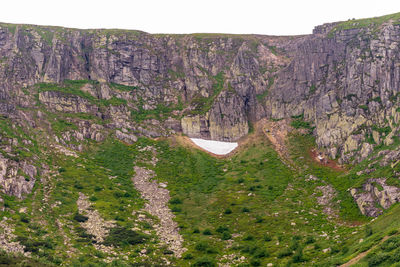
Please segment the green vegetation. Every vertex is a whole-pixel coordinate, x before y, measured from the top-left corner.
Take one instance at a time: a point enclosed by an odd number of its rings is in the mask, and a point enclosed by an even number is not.
[[[109,84],[110,88],[122,91],[126,91],[129,92],[134,91],[140,89],[136,86],[128,86],[120,84],[115,83],[111,83]]]
[[[144,234],[140,234],[127,228],[121,227],[115,227],[117,228],[112,228],[108,235],[104,241],[103,244],[109,246],[118,246],[116,247],[126,246],[144,243],[147,238]]]
[[[309,89],[310,93],[311,94],[315,93],[317,89],[316,85],[314,84],[312,84]]]
[[[17,240],[36,257],[43,259],[44,264],[57,264],[61,263],[86,265],[93,264],[102,266],[107,255],[94,247],[96,238],[81,225],[88,222],[88,214],[79,212],[76,203],[79,192],[87,196],[92,208],[99,212],[102,218],[115,221],[115,225],[104,238],[103,245],[112,245],[116,251],[129,255],[127,259],[116,261],[122,266],[141,261],[140,250],[147,249],[149,263],[160,263],[162,257],[166,257],[177,266],[214,266],[219,262],[231,263],[220,259],[220,255],[246,256],[243,264],[254,266],[264,266],[270,262],[275,264],[312,265],[315,259],[327,265],[342,263],[350,256],[373,247],[377,240],[390,232],[396,238],[396,226],[384,220],[378,220],[369,227],[349,227],[327,218],[320,206],[316,205],[315,194],[319,194],[317,187],[329,183],[339,192],[333,202],[342,220],[360,223],[368,221],[361,214],[346,190],[366,178],[361,176],[354,179],[354,171],[332,170],[313,161],[308,153],[313,147],[315,141],[311,135],[293,134],[288,141],[290,156],[295,164],[292,169],[285,165],[266,139],[255,131],[249,137],[251,141],[245,144],[240,151],[228,159],[218,159],[198,150],[185,147],[171,140],[152,140],[141,138],[134,144],[129,146],[117,141],[108,139],[102,143],[87,143],[87,149],[75,158],[52,153],[45,161],[57,174],[52,180],[52,190],[47,190],[39,183],[34,193],[21,201],[2,195],[7,209],[3,214],[15,223]],[[171,196],[169,203],[188,249],[181,259],[175,259],[171,251],[161,245],[152,226],[158,220],[139,221],[136,213],[142,210],[144,202],[131,182],[135,164],[154,170],[157,181],[166,183]],[[70,260],[61,233],[68,235],[71,245],[81,253]],[[151,151],[142,149],[149,146],[155,149],[158,161],[155,166],[149,163],[153,155]],[[311,182],[304,180],[311,174],[319,177],[317,181]],[[20,206],[28,207],[28,213],[18,213]],[[343,243],[343,249],[337,246],[337,234]],[[55,224],[56,219],[64,226],[61,231]],[[302,116],[295,116],[293,120],[302,120]],[[331,248],[328,255],[321,250]],[[360,237],[366,240],[359,244]],[[43,221],[49,224],[38,224]],[[332,238],[327,239],[324,233]]]
[[[257,100],[261,103],[268,94],[269,89],[273,86],[275,79],[275,77],[273,76],[268,78],[268,84],[266,90],[261,94],[256,95]]]
[[[366,218],[361,214],[356,204],[353,200],[351,196],[347,193],[347,189],[352,187],[355,183],[353,176],[346,173],[342,170],[336,170],[323,166],[316,162],[308,155],[315,143],[314,137],[310,135],[301,135],[297,134],[290,137],[290,147],[293,158],[303,170],[305,176],[312,174],[318,177],[321,177],[335,188],[338,193],[337,199],[340,203],[339,211],[342,218],[351,221],[365,221]],[[307,166],[306,170],[303,166]]]
[[[388,126],[381,128],[375,125],[372,125],[372,130],[377,131],[377,132],[386,136],[387,135],[392,131],[390,126]]]
[[[311,130],[312,128],[309,122],[304,121],[304,116],[302,115],[299,116],[292,116],[293,121],[292,119],[291,125],[293,128],[298,129],[302,128]]]
[[[18,255],[8,254],[3,251],[0,251],[0,266],[41,266],[45,267],[48,266],[53,266],[46,263],[42,261],[37,259],[33,259],[26,257]]]
[[[272,54],[277,55],[278,55],[277,49],[276,46],[268,46],[268,47]]]
[[[50,91],[54,91],[63,93],[69,95],[74,95],[82,98],[87,100],[91,103],[100,106],[107,106],[114,105],[112,106],[126,105],[127,101],[124,99],[118,98],[114,96],[110,100],[104,99],[98,99],[89,93],[82,90],[81,89],[84,85],[89,84],[93,86],[97,86],[99,82],[90,80],[66,80],[61,84],[41,83],[37,84],[38,89],[38,93],[43,92]],[[133,87],[112,83],[114,84],[110,84],[110,87],[121,91],[126,91],[135,90],[137,87]]]
[[[47,83],[41,83],[37,84],[38,90],[38,92],[53,91],[61,92],[67,94],[75,95],[81,97],[90,101],[95,101],[94,97],[88,93],[81,90],[80,89],[80,88],[90,81],[84,80],[76,80],[74,81],[64,81],[63,85]]]
[[[340,23],[333,28],[330,32],[328,36],[333,37],[335,32],[337,32],[343,30],[359,28],[371,28],[375,30],[382,24],[391,20],[397,25],[400,21],[400,13],[395,13],[393,14],[387,15],[379,17],[369,18],[364,19],[350,20],[343,22]]]
[[[224,87],[224,74],[225,73],[221,72],[215,76],[213,77],[214,81],[212,88],[212,95],[207,98],[205,97],[199,96],[192,99],[191,104],[195,106],[195,109],[192,110],[187,113],[191,115],[204,114],[209,111],[217,96],[220,94]]]
[[[169,68],[168,73],[172,80],[183,79],[185,77],[185,73],[182,70],[178,71],[173,71],[171,68],[170,70]]]
[[[221,93],[232,94],[236,93],[225,76],[226,68],[213,77],[204,67],[197,66],[202,76],[213,83],[208,98],[198,94],[188,103],[183,103],[177,90],[168,95],[163,91],[151,100],[145,90],[146,83],[130,86],[114,83],[103,84],[89,80],[64,81],[60,84],[42,83],[22,88],[24,100],[39,100],[39,94],[45,92],[57,92],[64,98],[80,101],[95,107],[93,114],[52,112],[38,101],[36,106],[17,107],[17,111],[26,114],[27,122],[0,116],[0,152],[10,165],[5,175],[18,177],[18,187],[24,182],[36,180],[33,192],[21,198],[0,193],[0,214],[3,223],[12,226],[15,237],[5,242],[19,242],[32,257],[0,253],[0,266],[164,266],[168,260],[171,266],[266,266],[269,262],[276,266],[339,266],[364,251],[368,255],[360,261],[359,266],[388,266],[396,264],[400,256],[400,205],[394,205],[375,221],[363,216],[348,190],[356,187],[359,191],[369,178],[386,178],[386,184],[400,187],[400,164],[381,165],[384,155],[380,151],[398,149],[400,141],[396,134],[391,145],[373,140],[372,131],[378,132],[382,140],[397,128],[395,114],[378,125],[364,124],[353,131],[375,146],[371,156],[355,166],[339,166],[331,159],[327,165],[315,160],[315,140],[311,133],[315,127],[301,115],[292,117],[291,125],[295,130],[291,133],[278,154],[256,123],[249,122],[249,134],[241,144],[240,148],[227,158],[214,157],[189,145],[186,137],[176,136],[153,139],[141,137],[132,146],[111,138],[116,130],[146,132],[146,120],[163,121],[170,117],[179,119],[183,109],[186,115],[206,114]],[[136,167],[144,167],[156,175],[154,179],[170,192],[170,198],[164,196],[177,224],[186,249],[181,258],[175,257],[174,250],[163,243],[158,232],[161,219],[148,213],[147,202],[135,188],[132,179],[136,174]],[[231,43],[235,47],[244,43],[249,49],[242,54],[245,59],[257,52],[262,39],[265,46],[269,40],[252,35],[193,34],[187,38],[201,41],[200,53],[209,53],[216,38],[232,38]],[[341,30],[368,27],[373,31],[391,19],[395,25],[400,23],[400,13],[382,17],[344,22],[335,26],[330,36]],[[50,27],[38,27],[35,36],[39,35],[46,48],[55,37],[64,42],[69,29]],[[87,34],[99,37],[108,44],[110,35],[123,36],[127,41],[139,38],[143,33],[135,31],[109,30],[90,30]],[[277,66],[262,63],[259,69],[268,80],[265,90],[255,98],[260,102],[264,101],[275,82]],[[185,78],[183,69],[174,68],[163,74],[152,76],[157,83]],[[109,106],[121,106],[120,111],[130,113],[132,120],[126,128],[120,121],[118,109]],[[97,128],[105,141],[95,141],[86,137],[92,134],[87,127]],[[339,104],[355,100],[356,95],[350,93],[343,99],[338,99],[343,92],[339,83],[337,100]],[[98,95],[102,86],[110,86],[112,93],[110,99],[101,99]],[[371,97],[357,112],[368,111],[368,103],[382,104],[381,97]],[[164,41],[175,41],[178,48],[183,35],[158,35],[167,37]],[[328,204],[323,203],[328,185],[335,189]],[[94,229],[91,224],[94,215],[107,226]],[[6,33],[15,33],[17,25],[1,24]],[[21,26],[22,37],[32,36],[31,26]],[[38,172],[34,179],[27,174],[29,168],[32,163]],[[160,102],[164,98],[174,97],[177,103],[165,104]],[[317,93],[317,84],[309,83],[309,94]],[[399,96],[393,94],[389,99],[395,108]],[[376,191],[383,191],[384,187],[376,182],[371,182]],[[231,52],[219,50],[214,53],[218,58]],[[274,46],[267,46],[275,56],[281,52]],[[339,76],[342,63],[334,63]],[[374,83],[375,88],[384,82],[377,79]],[[7,58],[1,58],[0,62],[7,65]],[[1,226],[0,234],[6,233],[5,227]],[[231,62],[230,54],[223,62]],[[151,54],[156,52],[145,46]],[[282,57],[281,65],[288,61]],[[100,239],[98,232],[105,234]],[[370,173],[362,172],[368,168]]]
[[[153,109],[145,110],[143,107],[143,99],[140,99],[138,107],[138,110],[132,110],[131,112],[131,116],[134,121],[140,122],[147,119],[152,119],[163,120],[171,116],[171,112],[174,110],[179,109],[179,106],[173,106],[171,105],[167,106],[163,104],[157,104],[155,108]]]
[[[74,124],[75,123],[69,122],[63,119],[61,119],[57,120],[51,121],[53,131],[58,134],[67,130],[73,129],[76,130],[79,128]]]

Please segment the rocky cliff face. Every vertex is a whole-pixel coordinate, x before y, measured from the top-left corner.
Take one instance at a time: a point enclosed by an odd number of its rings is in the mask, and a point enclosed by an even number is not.
[[[391,186],[386,184],[386,179],[381,178],[379,179],[372,179],[368,180],[366,184],[364,184],[362,188],[354,189],[351,190],[351,194],[357,203],[360,210],[363,214],[368,216],[375,217],[379,215],[383,212],[383,209],[387,209],[396,203],[400,201],[400,189],[395,186]]]
[[[182,132],[190,136],[234,142],[249,132],[249,123],[264,118],[282,119],[294,116],[301,117],[315,126],[314,134],[319,147],[342,162],[358,162],[370,155],[376,146],[393,144],[399,134],[400,107],[399,100],[400,73],[399,54],[400,31],[399,18],[395,15],[368,21],[355,21],[327,24],[316,27],[313,34],[305,36],[281,37],[250,35],[197,34],[189,35],[153,35],[137,31],[109,30],[80,30],[37,26],[0,24],[0,113],[17,121],[23,121],[34,128],[41,119],[56,133],[62,127],[62,133],[56,135],[56,141],[79,150],[82,146],[73,141],[92,140],[103,140],[107,134],[113,134],[118,138],[131,144],[140,135],[156,137]],[[50,112],[66,116],[62,123],[55,123]]]
[[[398,128],[399,116],[398,112],[399,72],[399,50],[398,46],[400,26],[393,21],[389,20],[380,24],[372,24],[362,28],[357,22],[349,22],[345,25],[350,29],[343,29],[336,24],[329,24],[316,28],[313,35],[307,37],[297,44],[296,53],[288,67],[279,72],[276,82],[267,99],[267,114],[275,118],[282,118],[290,116],[303,114],[306,119],[313,122],[316,127],[314,132],[319,146],[326,148],[333,158],[338,157],[344,162],[359,161],[372,152],[371,147],[384,143],[389,144],[393,142],[393,136],[398,136]]]
[[[28,87],[40,83],[62,83],[66,80],[84,80],[97,82],[94,86],[87,85],[77,89],[85,92],[95,99],[109,100],[113,97],[123,99],[127,115],[126,122],[131,119],[129,113],[133,111],[147,111],[159,114],[161,106],[175,112],[174,116],[167,116],[184,122],[174,129],[188,134],[221,140],[235,140],[248,133],[248,120],[254,120],[265,116],[264,107],[257,102],[256,96],[264,92],[271,77],[288,62],[285,55],[277,53],[275,47],[281,43],[290,42],[290,38],[285,37],[210,35],[152,35],[135,31],[103,30],[78,30],[49,27],[2,25],[0,33],[0,45],[2,92],[2,99],[15,99],[10,107],[3,102],[5,112],[22,102],[18,97],[21,87]],[[99,113],[98,106],[81,95],[68,94],[48,90],[39,93],[39,101],[52,111],[75,113]],[[198,131],[196,124],[186,123],[197,118],[202,121],[204,131]],[[102,110],[102,115],[114,112],[110,110]],[[157,135],[164,135],[163,131],[158,131]],[[28,106],[32,103],[24,102]]]
[[[312,36],[276,37],[245,35],[153,35],[136,31],[104,30],[78,30],[50,27],[2,25],[0,33],[0,49],[1,65],[0,69],[2,108],[3,112],[8,114],[16,107],[24,103],[20,96],[22,87],[28,87],[38,83],[61,83],[66,80],[78,80],[97,81],[95,85],[78,88],[96,99],[107,100],[114,98],[123,99],[122,107],[100,111],[97,105],[78,95],[67,95],[49,90],[39,94],[39,101],[52,110],[67,112],[101,113],[100,117],[109,117],[116,113],[125,114],[125,122],[120,119],[117,127],[123,126],[138,131],[130,122],[132,111],[164,112],[159,107],[169,107],[166,116],[167,122],[142,132],[158,135],[167,134],[173,120],[174,131],[182,131],[191,136],[230,141],[238,139],[248,133],[248,121],[254,121],[266,116],[277,119],[303,114],[305,119],[316,125],[315,133],[318,145],[326,149],[333,158],[338,157],[345,162],[364,157],[372,151],[371,146],[390,143],[397,132],[397,124],[400,118],[397,111],[400,74],[398,45],[400,26],[392,19],[376,24],[362,25],[358,22],[347,22],[346,27],[334,23],[316,27]]]

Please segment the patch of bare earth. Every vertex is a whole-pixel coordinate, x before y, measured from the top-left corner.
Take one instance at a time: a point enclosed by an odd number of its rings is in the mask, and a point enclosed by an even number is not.
[[[167,205],[170,199],[169,192],[166,188],[166,184],[160,184],[152,179],[154,176],[154,172],[146,168],[135,166],[134,169],[136,174],[132,179],[135,186],[142,196],[142,197],[148,201],[145,205],[145,210],[152,215],[158,217],[160,221],[159,224],[153,225],[162,243],[168,246],[169,249],[174,252],[175,256],[179,258],[187,250],[182,246],[183,242],[183,238],[179,233],[179,229],[177,223],[173,220],[174,216]]]
[[[292,131],[292,127],[289,125],[289,121],[285,119],[278,121],[268,121],[264,119],[259,122],[263,133],[264,133],[272,144],[284,163],[292,169],[295,165],[291,159],[288,149],[286,145],[288,133]]]
[[[345,170],[345,168],[337,163],[336,161],[329,159],[329,157],[322,152],[317,150],[318,149],[312,149],[309,153],[313,160],[319,164],[330,168],[336,170],[341,171]]]
[[[287,135],[291,128],[289,125],[287,120],[284,120],[276,122],[268,121],[267,119],[263,119],[259,121],[254,123],[254,132],[247,135],[243,137],[238,140],[238,147],[229,153],[225,155],[217,155],[210,152],[198,146],[188,137],[180,135],[177,135],[170,137],[171,145],[179,145],[190,148],[195,148],[203,151],[214,157],[219,158],[229,158],[252,145],[252,144],[260,142],[266,136],[273,145],[276,150],[283,160],[285,160],[289,160],[289,156],[288,151],[285,144]],[[285,165],[287,162],[285,161]]]

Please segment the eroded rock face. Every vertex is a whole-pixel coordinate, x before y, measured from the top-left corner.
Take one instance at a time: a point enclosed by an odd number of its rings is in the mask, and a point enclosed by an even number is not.
[[[162,127],[170,127],[170,133],[183,130],[193,137],[199,136],[221,140],[235,140],[248,133],[248,120],[259,119],[265,115],[264,107],[257,102],[256,96],[264,92],[270,79],[279,69],[289,63],[286,55],[278,53],[270,47],[282,46],[286,43],[294,43],[293,38],[285,37],[247,36],[238,38],[225,36],[217,37],[213,35],[199,38],[191,35],[179,37],[167,35],[153,35],[136,31],[111,31],[93,30],[81,31],[70,29],[60,31],[51,27],[28,26],[18,27],[12,33],[7,25],[0,25],[0,55],[6,62],[0,66],[0,78],[3,82],[0,91],[0,99],[11,99],[16,95],[10,92],[20,90],[21,86],[30,86],[39,82],[58,83],[68,80],[93,80],[100,82],[99,86],[87,84],[80,89],[95,99],[112,100],[113,97],[126,100],[129,108],[111,105],[100,111],[97,106],[81,96],[54,91],[40,92],[38,100],[51,111],[71,113],[89,113],[111,118],[116,128],[135,128],[129,123],[132,119],[130,113],[137,108],[137,102],[142,101],[144,110],[153,110],[160,104],[167,106],[185,104],[189,111],[206,102],[208,109],[201,113],[202,128],[197,127],[187,131],[183,120],[182,125],[167,123]],[[17,101],[9,101],[10,105],[4,108],[5,113],[12,109],[17,105],[32,106],[27,96],[19,92]],[[131,86],[134,90],[116,90],[111,84],[120,84]],[[151,135],[163,136],[163,131],[152,129],[147,129]],[[43,40],[42,31],[49,33],[51,40]],[[212,101],[203,101],[208,97]]]
[[[211,109],[209,113],[209,126],[210,136],[212,140],[231,141],[235,141],[239,138],[247,134],[249,129],[248,124],[248,119],[246,115],[241,111],[245,110],[245,104],[241,101],[240,97],[233,93],[234,92],[224,91],[219,96],[216,101],[214,105]]]
[[[87,100],[81,97],[75,95],[52,91],[48,91],[39,93],[39,101],[47,106],[51,110],[60,112],[71,113],[96,113],[98,110],[97,106],[93,105]]]
[[[35,183],[36,179],[35,177],[37,173],[36,167],[25,162],[17,162],[7,159],[0,155],[0,186],[2,191],[7,194],[15,196],[21,198],[26,194],[31,192]]]
[[[181,121],[182,129],[183,133],[191,137],[196,138],[203,138],[208,139],[210,138],[209,125],[209,121],[205,118],[199,115],[194,115],[196,116],[187,116],[183,117]]]
[[[87,84],[80,89],[95,99],[101,101],[123,100],[121,104],[109,103],[101,108],[83,97],[54,91],[40,92],[38,100],[52,111],[72,113],[88,113],[111,120],[110,128],[125,128],[151,137],[162,136],[182,130],[186,135],[225,141],[234,141],[248,133],[248,121],[254,121],[265,117],[278,119],[303,114],[305,120],[312,122],[316,127],[314,132],[319,147],[325,149],[332,157],[340,158],[341,162],[358,161],[371,153],[375,144],[390,144],[398,134],[400,118],[398,95],[400,91],[400,47],[400,26],[388,20],[377,29],[369,27],[331,31],[337,24],[328,24],[316,27],[313,34],[305,36],[283,37],[255,36],[194,36],[153,35],[137,31],[114,31],[65,29],[61,31],[51,27],[31,26],[17,26],[14,33],[5,25],[0,25],[0,57],[5,61],[0,66],[0,107],[0,114],[15,114],[15,106],[32,107],[29,98],[20,89],[41,82],[59,83],[65,80],[95,80],[97,84]],[[173,115],[180,124],[163,122],[149,127],[134,125],[132,111],[155,111],[161,105],[171,107],[182,105]],[[113,84],[130,85],[130,89],[117,89]],[[48,32],[52,40],[45,40],[39,32]]]
[[[367,135],[373,137],[375,143],[390,143],[393,134],[398,135],[395,125],[399,120],[397,94],[399,90],[400,73],[399,58],[399,26],[387,22],[373,35],[373,29],[366,28],[343,30],[338,31],[333,34],[328,34],[333,25],[326,25],[322,27],[317,27],[313,35],[306,37],[296,45],[296,53],[288,67],[279,72],[274,86],[267,97],[267,114],[275,118],[283,118],[289,116],[303,114],[306,119],[315,123],[315,132],[318,146],[326,148],[332,157],[338,157],[344,162],[349,162],[353,155],[357,162],[360,156],[365,157],[372,149],[364,147]],[[388,133],[371,129],[372,125],[380,129],[388,127]]]
[[[381,178],[377,179],[370,179],[364,184],[362,188],[353,188],[350,192],[357,204],[363,214],[372,217],[376,217],[382,213],[383,209],[387,209],[394,204],[400,201],[400,188],[394,186],[390,186],[386,184],[386,178]]]
[[[116,137],[120,140],[129,144],[132,144],[137,141],[137,137],[135,135],[122,132],[118,130],[117,129],[115,136],[116,134]]]

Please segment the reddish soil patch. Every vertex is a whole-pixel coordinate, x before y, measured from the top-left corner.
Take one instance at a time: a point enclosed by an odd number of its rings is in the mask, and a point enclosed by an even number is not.
[[[317,163],[320,165],[328,167],[332,169],[340,171],[344,171],[345,169],[344,167],[340,165],[335,161],[330,159],[323,153],[318,151],[314,148],[315,149],[311,149],[309,152],[310,157]]]

